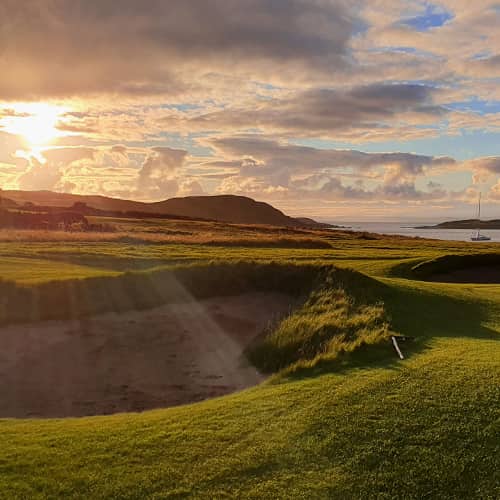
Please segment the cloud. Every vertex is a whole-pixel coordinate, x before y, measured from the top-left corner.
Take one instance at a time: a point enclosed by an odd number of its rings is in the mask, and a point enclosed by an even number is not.
[[[207,194],[200,183],[194,178],[185,178],[180,181],[178,190],[176,194],[178,196],[194,196],[205,195]]]
[[[493,174],[500,174],[500,156],[493,157],[487,157],[479,158],[467,161],[466,164],[469,168],[479,170],[485,171],[489,172]]]
[[[54,148],[41,151],[40,154],[27,156],[18,158],[18,164],[25,167],[17,177],[17,184],[20,189],[33,190],[73,190],[76,186],[66,178],[68,171],[71,167],[83,165],[83,162],[93,162],[98,154],[98,150],[94,148],[80,147],[75,147],[71,148]]]
[[[479,184],[488,182],[492,177],[500,175],[500,156],[495,157],[486,157],[478,158],[470,160],[464,162],[464,167],[472,171],[473,175],[473,184]]]
[[[395,207],[410,203],[470,202],[475,198],[465,194],[465,188],[455,192],[448,190],[440,183],[433,180],[433,176],[456,170],[488,174],[488,179],[500,172],[500,163],[497,157],[487,157],[459,162],[449,157],[438,157],[399,152],[371,153],[356,150],[322,149],[253,136],[218,137],[207,140],[215,152],[213,157],[196,157],[188,154],[187,150],[164,147],[142,148],[119,145],[97,148],[54,148],[42,151],[42,158],[17,159],[17,165],[10,165],[1,175],[10,186],[23,189],[47,189],[89,194],[98,194],[151,201],[177,196],[226,193],[240,194],[277,203],[284,208],[290,203],[309,204],[309,209],[331,203],[382,204]],[[500,200],[498,185],[493,185],[486,197],[491,201]]]
[[[474,58],[464,61],[461,67],[461,72],[467,76],[487,78],[500,78],[500,53],[489,57]]]
[[[7,118],[13,118],[11,117],[17,118],[22,117],[26,117],[30,116],[29,113],[24,112],[20,112],[10,108],[5,108],[1,109],[0,107],[0,119]]]
[[[281,142],[256,136],[237,136],[210,139],[209,143],[219,152],[234,159],[240,158],[240,170],[245,173],[251,173],[266,172],[284,167],[293,172],[327,169],[351,168],[361,172],[367,172],[376,167],[397,167],[400,174],[410,174],[415,175],[423,172],[424,167],[443,165],[455,162],[451,157],[434,157],[430,156],[396,152],[382,153],[369,153],[353,150],[321,149]]]
[[[123,145],[113,145],[111,148],[111,152],[114,153],[121,155],[126,155],[127,151],[127,146]]]
[[[344,0],[329,1],[325,0],[242,0],[236,3],[219,0],[121,0],[118,5],[115,0],[49,0],[42,2],[35,0],[3,0],[0,5],[0,62],[10,70],[4,73],[0,82],[0,99],[18,99],[111,93],[133,96],[159,95],[175,95],[197,85],[197,77],[210,72],[224,72],[256,77],[286,69],[291,74],[299,69],[328,75],[348,65],[348,43],[358,26],[353,4]]]
[[[231,167],[239,163],[239,172],[235,175],[230,175],[223,179],[218,189],[219,192],[236,192],[242,194],[254,194],[259,192],[269,196],[276,195],[299,199],[304,197],[346,199],[415,200],[443,198],[447,193],[437,185],[430,185],[426,191],[416,189],[415,184],[416,179],[438,169],[455,165],[455,160],[449,157],[437,157],[405,153],[369,153],[353,150],[322,149],[285,143],[253,136],[212,139],[211,143],[217,153],[227,159]],[[344,184],[343,179],[354,179],[354,183]],[[365,186],[364,181],[369,182],[370,186]]]
[[[244,107],[228,107],[222,110],[186,118],[183,124],[178,115],[171,118],[167,116],[163,122],[168,126],[182,126],[188,129],[229,130],[242,130],[257,129],[266,132],[297,134],[301,136],[341,137],[348,136],[354,139],[357,134],[363,140],[402,133],[400,129],[419,128],[415,133],[422,134],[422,125],[436,122],[444,118],[447,113],[446,109],[433,103],[434,96],[440,92],[432,86],[412,84],[395,84],[376,83],[368,85],[343,89],[316,88],[298,93],[288,98],[271,99]]]
[[[500,202],[500,179],[496,184],[492,186],[488,193],[488,199],[491,200]]]
[[[17,159],[18,166],[17,185],[20,189],[35,190],[45,189],[59,191],[66,191],[90,194],[99,194],[149,200],[157,200],[176,195],[179,189],[183,192],[203,192],[201,185],[197,184],[195,179],[186,178],[179,184],[179,170],[182,166],[187,155],[187,151],[163,147],[145,148],[130,148],[120,145],[116,145],[109,148],[75,147],[71,148],[52,148],[44,150],[38,155]],[[142,158],[142,164],[138,164],[135,157]]]
[[[60,148],[53,148],[42,151],[43,159],[53,165],[62,166],[84,160],[93,160],[98,153],[98,149],[89,147],[62,147]]]
[[[176,176],[176,172],[183,164],[187,155],[187,151],[165,147],[155,147],[145,159],[139,172],[138,177],[138,186],[139,195],[155,199],[171,197],[177,193],[179,186]]]
[[[62,178],[62,174],[61,169],[56,166],[50,165],[45,165],[35,158],[31,158],[26,169],[22,174],[18,176],[17,181],[18,187],[23,190],[51,190],[56,189]]]

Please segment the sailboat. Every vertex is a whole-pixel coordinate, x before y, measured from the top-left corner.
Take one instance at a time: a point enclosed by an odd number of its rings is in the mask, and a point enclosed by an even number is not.
[[[481,209],[481,193],[479,193],[478,208],[478,227],[477,232],[474,233],[471,237],[471,241],[490,241],[491,239],[489,236],[483,235],[480,232]]]

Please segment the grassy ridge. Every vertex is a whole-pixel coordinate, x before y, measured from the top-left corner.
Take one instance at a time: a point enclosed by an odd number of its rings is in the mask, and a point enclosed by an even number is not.
[[[232,295],[252,291],[282,291],[293,295],[308,294],[313,284],[321,273],[323,269],[313,266],[288,264],[240,262],[224,263],[215,262],[186,266],[173,266],[152,271],[127,272],[104,277],[100,276],[81,279],[72,279],[44,282],[27,286],[7,281],[0,281],[0,323],[54,319],[70,319],[99,313],[151,308],[162,304],[186,301],[186,297],[201,298],[216,295]]]

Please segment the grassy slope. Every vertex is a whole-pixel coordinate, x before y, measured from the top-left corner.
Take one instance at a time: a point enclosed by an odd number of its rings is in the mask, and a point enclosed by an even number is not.
[[[0,261],[0,279],[17,282],[23,284],[33,284],[56,280],[76,279],[100,276],[110,276],[115,274],[114,272],[82,265],[74,264],[67,262],[59,262],[47,259],[42,259],[11,257],[3,257]]]
[[[403,363],[386,356],[376,360],[362,357],[345,364],[335,361],[308,366],[256,388],[235,395],[190,406],[131,415],[59,421],[0,421],[0,498],[93,497],[143,498],[147,496],[217,498],[225,497],[288,498],[496,498],[500,495],[495,474],[499,467],[500,346],[500,285],[466,285],[427,283],[397,277],[417,262],[444,254],[466,252],[473,247],[450,243],[412,244],[396,239],[376,241],[340,241],[332,251],[283,249],[205,248],[181,246],[132,246],[119,249],[115,244],[61,247],[16,245],[26,257],[63,257],[72,263],[98,261],[104,269],[118,269],[113,256],[126,268],[138,259],[153,263],[210,258],[283,258],[301,261],[333,262],[353,266],[371,275],[370,285],[384,304],[393,331],[417,338],[402,349],[410,355]],[[13,250],[2,245],[0,254]]]

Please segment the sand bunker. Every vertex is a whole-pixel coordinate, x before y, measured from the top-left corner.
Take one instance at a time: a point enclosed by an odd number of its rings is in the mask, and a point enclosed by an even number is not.
[[[48,322],[0,327],[0,417],[56,417],[93,415],[133,411],[184,404],[237,391],[258,383],[264,378],[243,357],[244,348],[272,322],[287,314],[294,299],[286,295],[274,293],[252,293],[234,297],[217,297],[197,302],[169,305],[146,311],[134,311],[118,314],[105,314],[81,320]]]
[[[438,273],[431,276],[426,280],[436,282],[459,283],[491,284],[500,284],[500,266],[478,266],[476,267],[472,267],[461,269],[459,269],[445,273]]]

